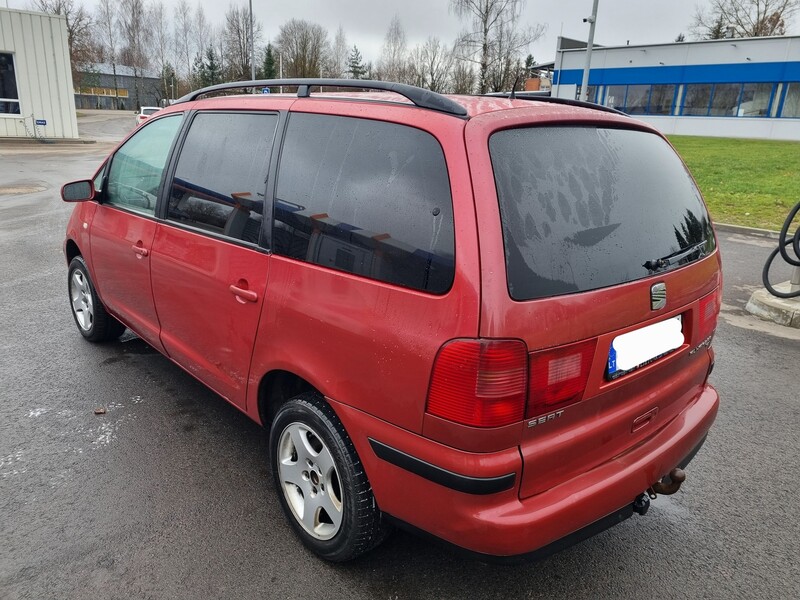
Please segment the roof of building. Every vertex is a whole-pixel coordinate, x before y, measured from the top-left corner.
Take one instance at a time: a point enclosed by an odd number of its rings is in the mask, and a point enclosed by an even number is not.
[[[770,40],[785,40],[800,39],[800,36],[785,35],[783,36],[767,36],[742,38],[742,37],[707,40],[686,40],[682,42],[665,42],[649,44],[636,44],[613,46],[602,46],[595,43],[593,46],[593,51],[605,51],[625,49],[657,48],[659,47],[680,46],[710,44],[755,43]],[[557,52],[574,52],[585,53],[587,44],[584,42],[582,47],[568,47],[557,48]]]
[[[135,75],[133,67],[119,64],[113,65],[110,63],[92,63],[80,72],[89,73],[96,73],[104,75],[114,75],[114,71],[116,70],[116,75],[121,76],[134,77]],[[140,75],[146,78],[157,79],[160,77],[157,71],[152,69],[145,69],[143,73]]]

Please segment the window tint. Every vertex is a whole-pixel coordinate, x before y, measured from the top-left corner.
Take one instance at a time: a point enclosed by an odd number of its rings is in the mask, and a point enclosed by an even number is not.
[[[411,127],[362,119],[294,113],[290,118],[278,173],[273,240],[275,253],[411,288],[444,294],[452,284],[454,268],[454,237],[452,203],[446,166],[441,147],[431,135]]]
[[[20,114],[20,108],[14,64],[13,55],[9,53],[0,53],[0,114]]]
[[[259,243],[259,236],[263,219],[264,200],[269,159],[278,118],[275,114],[200,113],[193,120],[182,148],[170,192],[168,219],[255,244]]]
[[[107,203],[150,214],[154,213],[163,172],[170,149],[182,121],[182,115],[172,115],[151,122],[144,126],[121,147],[113,156],[109,173],[105,198]]]
[[[643,278],[654,273],[643,265],[699,245],[698,251],[674,260],[681,265],[714,249],[715,243],[708,216],[697,189],[679,158],[664,140],[655,135],[636,131],[577,127],[543,127],[501,131],[490,137],[490,149],[502,219],[509,292],[513,299],[524,300],[597,289]]]

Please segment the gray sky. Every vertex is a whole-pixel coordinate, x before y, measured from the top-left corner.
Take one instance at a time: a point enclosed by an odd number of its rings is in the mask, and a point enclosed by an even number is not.
[[[377,61],[385,32],[392,17],[397,13],[405,29],[409,48],[423,41],[429,36],[437,36],[444,42],[451,43],[465,26],[448,9],[450,0],[401,0],[395,3],[376,0],[253,0],[254,15],[264,26],[265,42],[276,37],[281,24],[292,18],[304,19],[318,23],[328,29],[331,41],[340,23],[345,29],[349,46],[357,45],[366,60]],[[705,5],[709,0],[600,0],[595,41],[603,45],[645,44],[673,41],[681,31],[689,37],[689,27],[697,5]],[[522,18],[524,24],[542,23],[548,27],[545,35],[530,48],[538,63],[554,59],[556,40],[559,35],[582,39],[588,38],[588,25],[581,21],[591,13],[592,0],[528,0]],[[247,6],[247,0],[189,0],[191,5],[202,4],[209,21],[216,25],[223,24],[225,11],[231,3]],[[13,8],[28,8],[30,0],[0,0]],[[97,0],[75,0],[93,9]],[[176,0],[163,0],[169,11],[177,4]]]

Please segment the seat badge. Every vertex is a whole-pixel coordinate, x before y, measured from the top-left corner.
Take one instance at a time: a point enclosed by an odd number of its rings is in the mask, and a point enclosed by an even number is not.
[[[659,310],[665,308],[667,301],[667,296],[666,285],[664,282],[655,284],[651,288],[651,310]]]

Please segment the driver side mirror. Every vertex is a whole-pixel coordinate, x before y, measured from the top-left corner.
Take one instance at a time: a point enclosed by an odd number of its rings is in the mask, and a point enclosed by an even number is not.
[[[64,202],[81,202],[94,200],[96,194],[93,182],[92,180],[82,180],[65,184],[61,189],[61,197]]]

